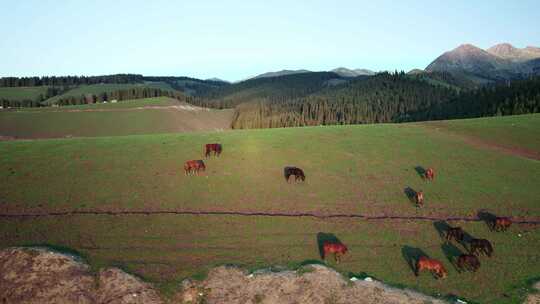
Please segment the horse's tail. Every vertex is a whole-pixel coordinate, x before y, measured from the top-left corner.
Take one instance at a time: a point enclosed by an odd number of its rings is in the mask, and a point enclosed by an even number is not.
[[[488,255],[489,256],[491,256],[493,252],[493,248],[490,242],[487,242],[486,247],[487,247]]]

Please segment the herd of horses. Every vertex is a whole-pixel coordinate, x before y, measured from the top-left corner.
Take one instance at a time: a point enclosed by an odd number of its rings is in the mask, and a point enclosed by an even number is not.
[[[460,271],[469,271],[476,272],[480,267],[479,255],[485,255],[490,258],[493,253],[493,248],[488,239],[466,238],[466,232],[460,227],[447,227],[445,237],[445,241],[448,243],[454,240],[463,246],[468,253],[460,254],[457,258],[455,263]],[[446,278],[448,273],[442,262],[427,256],[418,256],[414,268],[414,273],[417,277],[421,271],[430,271],[437,278]],[[336,264],[340,262],[342,257],[348,252],[347,246],[340,241],[336,240],[332,241],[324,241],[322,245],[323,254],[321,258],[325,259],[329,255],[333,253]],[[488,221],[489,228],[494,231],[505,231],[511,226],[512,222],[510,218],[504,217],[494,217]],[[198,174],[200,170],[205,171],[206,167],[203,160],[191,160],[184,162],[185,175]],[[293,175],[295,181],[305,181],[306,177],[303,170],[297,167],[288,166],[284,168],[284,177],[288,183]],[[207,158],[212,155],[219,156],[222,152],[222,145],[217,143],[205,144],[205,157]],[[423,191],[415,191],[414,197],[417,207],[424,207],[424,195]],[[435,169],[429,168],[423,172],[422,177],[427,181],[433,182],[435,178]]]

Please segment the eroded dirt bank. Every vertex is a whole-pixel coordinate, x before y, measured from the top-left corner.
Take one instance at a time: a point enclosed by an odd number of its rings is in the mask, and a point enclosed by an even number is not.
[[[250,274],[238,268],[221,266],[210,271],[207,278],[203,281],[184,280],[177,293],[170,299],[162,299],[153,286],[117,268],[102,269],[96,273],[91,271],[90,267],[75,256],[58,253],[44,248],[9,248],[0,251],[0,303],[107,303],[111,304],[140,303],[154,304],[161,303],[315,303],[327,304],[352,303],[380,304],[429,303],[438,304],[447,302],[409,290],[396,289],[374,280],[357,279],[349,280],[330,268],[319,265],[307,265],[299,271],[283,271],[277,272],[261,271]],[[525,304],[540,303],[540,295],[529,295]]]

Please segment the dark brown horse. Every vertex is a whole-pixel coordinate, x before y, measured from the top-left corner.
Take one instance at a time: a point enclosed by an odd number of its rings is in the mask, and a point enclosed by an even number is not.
[[[457,261],[457,265],[460,270],[469,270],[475,272],[477,271],[480,266],[480,264],[479,260],[475,255],[467,254],[462,254],[458,257]]]
[[[284,170],[284,176],[287,182],[289,182],[289,177],[292,175],[296,176],[295,177],[295,181],[297,181],[300,179],[303,181],[305,181],[305,175],[302,169],[295,167],[285,167]]]
[[[510,218],[504,217],[496,217],[493,222],[493,229],[496,231],[505,231],[511,226],[512,222]]]
[[[462,242],[464,238],[464,232],[461,227],[450,227],[447,229],[446,238],[447,243],[453,239],[454,239],[459,242]]]
[[[486,239],[471,239],[470,242],[470,254],[477,255],[482,254],[480,253],[486,254],[490,258],[493,252],[493,248],[490,242]]]
[[[218,156],[221,154],[222,150],[222,145],[217,143],[212,143],[214,144],[206,144],[205,147],[205,157],[209,157],[212,152],[214,156]]]
[[[190,161],[186,161],[184,165],[185,175],[191,174],[194,172],[198,175],[200,170],[205,171],[205,167],[206,169],[204,162],[201,160],[188,160]]]

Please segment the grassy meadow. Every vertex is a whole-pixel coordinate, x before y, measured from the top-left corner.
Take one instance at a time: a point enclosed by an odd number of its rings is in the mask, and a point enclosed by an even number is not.
[[[42,95],[45,96],[48,88],[47,86],[38,86],[34,87],[0,87],[0,99],[17,100],[37,100],[41,94]]]
[[[56,104],[59,100],[64,99],[71,97],[79,97],[82,95],[86,95],[91,94],[98,95],[102,93],[108,93],[120,90],[124,90],[136,88],[141,88],[145,87],[152,88],[158,88],[164,90],[173,90],[168,84],[160,82],[145,82],[147,83],[133,84],[104,84],[82,85],[69,90],[64,93],[50,98],[44,101],[45,104]]]
[[[163,97],[121,101],[116,103],[103,103],[95,104],[57,107],[27,108],[19,110],[0,111],[0,136],[5,136],[19,138],[49,138],[72,137],[117,136],[123,135],[165,133],[223,129],[229,129],[233,113],[233,110],[192,110],[180,108],[172,108],[172,106],[186,106],[174,98]]]
[[[266,213],[360,214],[372,217],[402,217],[398,219],[337,218],[164,214],[114,215],[98,214],[32,217],[0,217],[0,247],[45,244],[75,249],[95,267],[110,265],[120,266],[157,284],[165,293],[178,288],[178,282],[189,276],[199,277],[215,265],[236,264],[252,269],[274,265],[297,267],[307,262],[319,261],[318,240],[320,233],[336,237],[349,246],[350,252],[338,266],[330,258],[327,263],[346,275],[364,273],[396,286],[408,287],[439,296],[457,295],[479,303],[518,303],[527,291],[526,284],[540,273],[540,233],[537,225],[516,224],[504,233],[490,232],[485,223],[474,221],[452,221],[447,223],[462,226],[470,235],[491,240],[496,252],[491,259],[481,258],[482,266],[477,273],[458,273],[451,261],[465,249],[460,245],[444,244],[437,228],[450,217],[475,218],[480,210],[524,221],[540,221],[540,161],[488,148],[491,142],[534,150],[540,123],[540,114],[499,118],[426,123],[318,127],[81,138],[13,141],[0,142],[0,213],[6,215],[74,211],[122,212],[199,211]],[[407,261],[419,251],[443,261],[450,274],[446,280],[436,280],[426,273],[415,277]],[[203,144],[220,141],[224,149],[221,157],[206,160],[207,170],[199,176],[184,176],[183,161],[203,158]],[[283,175],[283,166],[294,165],[305,169],[306,183],[286,184]],[[425,206],[417,209],[406,194],[406,188],[425,191]],[[417,172],[420,167],[437,169],[436,181],[425,182]],[[470,145],[470,137],[485,142],[482,146]],[[106,112],[92,112],[105,121]],[[80,125],[80,116],[66,125]],[[412,217],[429,217],[433,220],[419,220]]]

